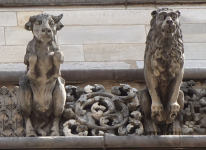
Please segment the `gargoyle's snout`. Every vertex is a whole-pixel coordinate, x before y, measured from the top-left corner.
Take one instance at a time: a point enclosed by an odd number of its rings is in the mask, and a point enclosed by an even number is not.
[[[172,20],[167,20],[166,23],[170,25],[171,24],[173,23]]]
[[[51,31],[51,29],[47,28],[43,28],[41,31],[44,33],[50,33]]]
[[[173,24],[173,19],[172,21],[171,17],[168,16],[166,19],[166,24],[170,24],[169,25]]]

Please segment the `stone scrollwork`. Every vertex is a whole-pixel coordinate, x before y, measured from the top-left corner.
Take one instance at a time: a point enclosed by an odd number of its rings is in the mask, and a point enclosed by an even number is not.
[[[196,90],[194,87],[196,83],[192,80],[186,82],[183,82],[181,89],[184,93],[185,101],[184,105],[186,106],[182,112],[183,116],[183,121],[182,134],[185,135],[202,135],[206,134],[206,89],[204,89]]]
[[[3,137],[22,137],[26,134],[25,133],[23,125],[23,118],[21,114],[21,111],[19,97],[18,98],[19,91],[19,87],[16,87],[12,90],[14,91],[9,91],[6,87],[2,87],[0,90],[0,136]]]
[[[101,85],[96,84],[93,86],[89,86],[89,85],[84,88],[84,95],[80,89],[82,94],[78,100],[77,100],[75,105],[75,109],[70,107],[66,105],[67,108],[65,109],[64,116],[66,116],[71,118],[63,124],[63,131],[65,136],[77,135],[81,136],[94,135],[92,136],[105,135],[129,135],[127,134],[139,135],[143,134],[143,127],[141,123],[141,114],[139,110],[139,105],[138,94],[137,90],[128,85],[123,84],[119,86],[112,87],[112,93],[105,92],[105,88]],[[69,105],[73,103],[68,102]],[[75,88],[77,89],[72,91],[75,91],[79,88]]]

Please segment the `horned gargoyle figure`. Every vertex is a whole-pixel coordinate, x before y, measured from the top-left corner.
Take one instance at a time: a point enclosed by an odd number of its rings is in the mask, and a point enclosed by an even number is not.
[[[65,82],[63,78],[61,78],[60,68],[60,64],[62,64],[64,59],[63,53],[60,51],[57,40],[57,31],[64,27],[60,21],[64,15],[55,16],[47,14],[41,14],[36,16],[31,16],[29,20],[25,25],[25,29],[31,31],[34,36],[27,46],[26,53],[24,58],[24,62],[27,66],[27,71],[25,76],[20,79],[20,98],[21,104],[22,114],[25,120],[26,132],[26,137],[33,136],[37,136],[39,135],[44,136],[48,135],[55,136],[59,136],[59,123],[64,109],[66,98],[66,94],[64,86]]]
[[[181,134],[180,119],[179,120],[180,111],[184,106],[184,99],[183,92],[179,89],[183,78],[184,50],[182,38],[182,32],[181,32],[179,19],[180,13],[179,11],[174,11],[171,9],[165,8],[161,8],[163,9],[156,10],[151,13],[152,17],[150,24],[151,28],[149,32],[147,37],[145,54],[144,59],[144,74],[147,88],[140,93],[140,105],[144,120],[144,127],[147,134]]]

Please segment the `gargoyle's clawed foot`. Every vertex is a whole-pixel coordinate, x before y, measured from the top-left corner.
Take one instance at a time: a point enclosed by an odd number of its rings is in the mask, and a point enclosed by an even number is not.
[[[53,132],[49,135],[52,136],[60,136],[60,135],[58,131],[51,131]]]
[[[29,60],[27,61],[29,61],[29,65],[35,65],[37,61],[37,55],[34,53],[33,53],[29,56]]]
[[[160,132],[160,130],[152,120],[150,119],[151,120],[146,120],[144,128],[145,128],[145,131],[147,135],[158,135]]]
[[[152,104],[151,109],[151,114],[152,112],[151,116],[153,119],[159,122],[160,122],[164,119],[162,117],[163,109],[163,105],[161,104]]]
[[[36,133],[32,130],[26,133],[26,137],[37,137]]]
[[[176,118],[177,114],[180,110],[180,107],[178,103],[172,103],[174,104],[170,104],[170,118],[173,120]]]
[[[38,133],[42,136],[46,136],[47,134],[47,132],[46,131],[42,129],[38,129]]]
[[[61,64],[63,60],[63,56],[61,52],[60,51],[56,51],[56,53],[55,51],[53,57],[54,63],[57,67],[61,65],[59,64]]]
[[[181,135],[182,134],[182,130],[180,124],[181,123],[175,122],[171,125],[171,126],[168,131],[169,135]]]

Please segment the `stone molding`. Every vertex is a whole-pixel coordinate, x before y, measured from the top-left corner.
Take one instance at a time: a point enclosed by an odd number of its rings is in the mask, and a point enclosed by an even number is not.
[[[28,138],[20,137],[19,138],[13,137],[8,137],[0,138],[0,149],[36,149],[41,150],[53,148],[51,149],[67,149],[65,148],[74,149],[89,149],[93,148],[98,149],[118,149],[116,148],[126,149],[130,148],[131,149],[155,149],[159,148],[164,149],[182,149],[180,148],[191,149],[198,148],[198,149],[206,147],[206,142],[205,144],[206,136],[202,135],[195,136],[185,135],[177,136],[171,135],[168,135],[164,136],[120,136],[116,137],[112,136],[104,136],[82,137],[26,137]]]
[[[62,77],[67,81],[77,82],[78,81],[98,81],[109,80],[122,81],[122,80],[126,81],[130,81],[134,80],[139,81],[144,81],[143,65],[143,61],[137,61],[136,64],[136,68],[131,68],[129,64],[118,62],[98,62],[100,63],[93,62],[95,63],[89,62],[66,62],[61,66]],[[26,66],[22,63],[11,63],[7,64],[0,64],[0,82],[5,83],[18,83],[20,77],[24,75],[26,70]],[[203,60],[186,60],[186,62],[184,70],[184,79],[205,79],[206,75],[206,68],[205,61]]]
[[[186,3],[205,3],[206,1],[204,0],[0,0],[0,6],[49,6],[47,5],[54,6],[59,6],[74,5],[102,5],[121,4],[126,4],[124,5],[131,4],[146,4],[150,3],[155,4],[170,4],[179,3],[177,4]]]

